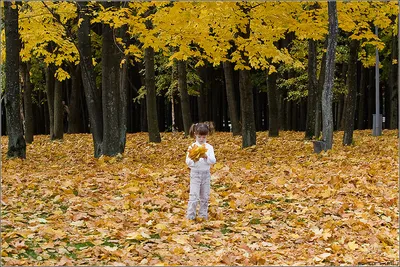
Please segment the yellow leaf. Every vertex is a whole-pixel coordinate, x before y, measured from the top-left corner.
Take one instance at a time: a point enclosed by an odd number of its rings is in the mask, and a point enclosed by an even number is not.
[[[181,247],[176,247],[173,249],[173,253],[176,254],[183,254],[185,252],[183,248]]]
[[[218,162],[218,164],[217,162],[214,166],[214,169],[218,170],[222,168],[223,166],[223,164],[222,164]]]
[[[206,149],[205,145],[197,146],[196,144],[191,148],[189,150],[189,155],[188,155],[192,160],[196,162],[201,158],[204,156],[207,151],[207,147]]]
[[[354,241],[352,241],[347,244],[350,250],[355,250],[360,246]]]

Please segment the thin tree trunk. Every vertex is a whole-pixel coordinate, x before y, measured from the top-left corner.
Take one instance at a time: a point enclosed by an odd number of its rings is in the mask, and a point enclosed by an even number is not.
[[[343,145],[351,145],[353,140],[353,136],[355,116],[355,109],[357,98],[356,99],[357,89],[357,67],[358,45],[359,45],[357,40],[351,40],[350,45],[350,50],[348,74],[348,93],[346,97],[346,105],[344,125],[344,130]]]
[[[81,101],[82,101],[80,92],[81,86],[80,68],[78,64],[78,66],[71,67],[71,92],[69,101],[68,105],[69,109],[68,120],[68,133],[80,133],[83,131],[82,126],[84,122],[84,118],[82,117],[81,110]]]
[[[185,136],[189,136],[189,130],[191,126],[192,122],[190,111],[189,94],[188,96],[187,85],[187,76],[186,65],[186,61],[179,61],[177,62],[178,70],[178,86],[180,94],[181,102],[181,106],[183,122]]]
[[[269,116],[269,137],[278,137],[279,135],[279,120],[278,107],[277,86],[276,82],[277,80],[277,72],[274,72],[270,74],[267,73],[268,93],[267,91],[268,96]]]
[[[46,69],[46,88],[47,100],[49,116],[50,140],[51,139],[53,139],[54,135],[54,94],[55,88],[54,90],[55,83],[55,79],[54,75],[55,73],[54,68],[52,65],[48,65]]]
[[[251,86],[250,74],[249,70],[241,69],[243,70],[239,70],[239,80],[240,102],[241,113],[242,127],[242,149],[250,146],[256,145],[256,133],[254,112],[253,93]],[[239,36],[245,39],[250,39],[250,19],[246,18],[247,20],[244,31],[240,28]],[[247,16],[251,10],[244,5],[239,4],[241,3],[236,3],[240,8],[243,13]],[[245,55],[244,51],[241,51],[241,56],[247,66],[249,65],[249,60],[247,55]]]
[[[7,156],[11,158],[15,157],[26,158],[26,144],[23,133],[23,129],[20,111],[21,100],[20,96],[19,71],[19,59],[20,45],[18,29],[18,7],[13,9],[13,2],[4,2],[5,18],[6,57],[5,64],[5,97],[6,119],[6,123],[8,139],[8,147]]]
[[[360,78],[360,84],[358,90],[358,114],[357,127],[359,130],[364,129],[365,125],[365,120],[364,122],[365,116],[365,98],[366,78],[366,70],[362,64],[361,63]]]
[[[129,65],[128,56],[124,56],[125,61],[124,62],[121,72],[120,77],[120,99],[119,110],[120,118],[119,123],[120,121],[119,130],[120,139],[121,153],[125,152],[126,140],[127,127],[128,115],[128,96],[127,98],[128,92],[128,67]]]
[[[58,140],[63,139],[64,127],[63,114],[64,116],[64,107],[62,103],[62,82],[61,82],[56,79],[55,81],[54,92],[54,125],[53,136],[50,138],[53,140]]]
[[[207,98],[209,85],[208,83],[207,70],[205,66],[197,68],[197,72],[202,81],[200,85],[200,94],[198,98],[198,105],[199,121],[202,122],[207,121]]]
[[[241,134],[241,127],[238,114],[238,109],[235,94],[234,82],[233,67],[231,62],[225,61],[223,64],[224,74],[226,87],[226,91],[228,106],[229,115],[232,129],[232,133],[234,137]]]
[[[30,76],[29,72],[30,70],[30,64],[28,63],[23,63],[22,66],[22,72],[24,83],[24,107],[25,129],[25,135],[26,143],[32,143],[34,138],[34,118],[33,114],[32,95],[32,85],[30,81]]]
[[[326,65],[326,53],[323,53],[322,59],[321,62],[321,68],[320,73],[318,79],[318,86],[316,98],[316,103],[315,122],[316,120],[315,127],[315,134],[314,134],[316,139],[319,139],[321,134],[322,128],[322,93],[324,85]],[[327,45],[327,40],[326,38],[325,45],[326,47]]]
[[[387,96],[389,99],[389,108],[390,106],[389,113],[385,116],[389,117],[389,128],[391,129],[395,129],[400,126],[400,124],[398,127],[398,98],[399,100],[398,94],[398,90],[396,82],[397,70],[399,64],[398,51],[399,53],[397,44],[398,40],[397,36],[393,35],[392,36],[392,45],[391,62],[392,62],[397,59],[398,63],[397,64],[393,64],[393,62],[390,66],[389,86],[388,90],[391,93]]]
[[[119,112],[120,96],[120,80],[119,73],[120,57],[114,42],[113,30],[108,24],[104,24],[102,34],[103,39],[102,50],[102,94],[103,116],[103,154],[109,156],[114,156],[120,153],[123,153],[123,149],[121,146],[122,141],[120,134],[120,116]]]
[[[308,39],[308,86],[307,109],[306,128],[305,135],[305,139],[312,139],[315,134],[316,121],[317,103],[318,96],[317,77],[316,71],[317,67],[317,60],[316,41],[312,39]]]
[[[97,158],[102,155],[103,130],[102,109],[100,93],[96,86],[95,74],[92,62],[91,42],[90,33],[90,21],[87,12],[87,2],[80,2],[81,9],[79,15],[79,16],[82,21],[77,33],[78,37],[78,44],[80,56],[80,62],[82,73],[82,79],[84,87],[86,100],[90,121],[90,129],[92,133],[94,144],[94,156]]]
[[[148,127],[149,141],[157,143],[161,142],[161,138],[158,126],[157,104],[156,97],[155,78],[154,59],[154,49],[151,47],[147,47],[145,50],[145,69],[146,97],[147,115]]]
[[[252,89],[251,91],[250,71],[246,70],[239,70],[239,85],[241,105],[242,129],[242,149],[256,144],[256,134],[254,113],[253,94]]]
[[[322,107],[323,129],[323,139],[325,146],[325,150],[332,149],[333,141],[333,123],[332,106],[334,78],[335,62],[335,55],[337,40],[338,24],[337,17],[336,2],[328,2],[329,29],[328,38],[327,54],[326,67],[326,71],[323,91],[322,96]]]

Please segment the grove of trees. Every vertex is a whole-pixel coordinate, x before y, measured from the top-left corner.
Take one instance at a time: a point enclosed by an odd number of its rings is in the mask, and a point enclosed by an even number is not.
[[[32,143],[36,134],[48,134],[52,140],[62,139],[64,133],[92,133],[95,157],[106,155],[113,156],[124,152],[127,132],[148,131],[150,142],[161,142],[160,131],[184,131],[186,136],[192,122],[213,121],[217,131],[231,131],[233,135],[242,135],[242,148],[256,145],[256,131],[268,131],[270,137],[279,136],[279,131],[305,131],[305,138],[325,141],[327,150],[333,147],[333,130],[344,130],[343,144],[352,145],[353,129],[370,129],[375,108],[375,49],[379,49],[381,112],[385,118],[384,128],[394,129],[398,127],[398,99],[397,90],[398,46],[397,25],[398,1],[340,2],[152,2],[56,2],[40,1],[5,2],[2,11],[2,62],[1,69],[3,82],[2,95],[2,135],[9,135],[9,157],[25,157],[25,142]],[[374,34],[375,27],[379,27],[379,36]]]

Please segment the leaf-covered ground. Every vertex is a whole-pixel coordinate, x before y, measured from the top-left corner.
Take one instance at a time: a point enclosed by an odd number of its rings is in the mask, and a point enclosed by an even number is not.
[[[63,142],[50,142],[48,136],[36,136],[33,144],[27,146],[27,160],[6,159],[7,137],[2,137],[1,265],[234,265],[360,265],[364,264],[399,265],[398,208],[398,149],[397,132],[385,130],[381,137],[371,137],[371,130],[355,132],[355,146],[343,147],[341,143],[343,132],[335,133],[333,150],[314,155],[312,142],[303,140],[304,133],[281,132],[279,138],[268,138],[265,132],[257,133],[257,146],[241,150],[241,137],[232,137],[230,133],[217,133],[207,139],[215,148],[217,163],[212,169],[212,184],[209,221],[188,222],[185,218],[189,186],[189,172],[185,164],[185,152],[192,139],[184,139],[182,134],[163,133],[161,144],[150,144],[146,133],[127,135],[126,151],[123,157],[93,159],[91,135],[65,135]]]

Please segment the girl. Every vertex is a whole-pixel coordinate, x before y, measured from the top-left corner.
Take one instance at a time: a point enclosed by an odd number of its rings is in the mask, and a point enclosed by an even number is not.
[[[208,205],[210,190],[210,166],[216,163],[216,159],[214,154],[214,150],[212,146],[206,142],[207,135],[214,133],[214,128],[212,122],[206,122],[202,123],[197,123],[192,125],[189,131],[190,136],[196,138],[196,142],[189,146],[186,158],[186,163],[191,170],[190,173],[190,190],[187,214],[188,219],[196,219],[196,209],[198,202],[200,202],[199,215],[198,213],[199,218],[206,219],[208,218]],[[198,160],[191,159],[189,156],[189,152],[194,145],[200,146],[205,145],[207,152]]]

